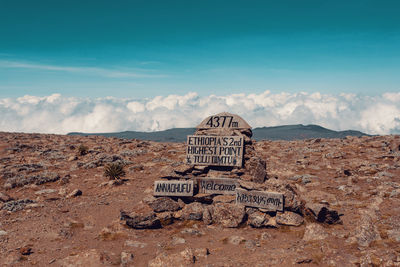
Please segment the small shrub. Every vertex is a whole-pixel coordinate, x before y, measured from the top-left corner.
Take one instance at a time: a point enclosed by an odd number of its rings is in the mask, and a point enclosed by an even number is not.
[[[126,174],[123,168],[124,166],[120,163],[111,163],[111,164],[106,165],[104,175],[110,179],[110,180],[114,180],[119,179],[124,176]]]
[[[89,149],[88,147],[84,145],[80,145],[78,148],[78,152],[80,156],[81,155],[82,156],[87,154]]]

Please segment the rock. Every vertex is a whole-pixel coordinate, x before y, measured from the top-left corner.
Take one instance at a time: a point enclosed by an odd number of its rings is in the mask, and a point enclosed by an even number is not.
[[[261,184],[252,182],[251,181],[239,180],[240,187],[241,187],[248,190],[258,190],[262,191],[265,190],[265,184]]]
[[[316,177],[312,175],[306,174],[302,174],[304,175],[296,175],[287,179],[295,181],[299,181],[304,185],[305,185],[309,183],[310,183],[317,178],[318,177]]]
[[[270,240],[272,238],[271,234],[270,234],[267,232],[263,232],[260,237],[261,240]]]
[[[391,191],[389,195],[390,198],[398,198],[400,195],[400,189],[395,189]]]
[[[158,219],[159,219],[162,226],[164,226],[172,224],[174,221],[173,213],[171,212],[163,212],[161,213],[157,213],[156,215]]]
[[[308,264],[312,262],[313,260],[314,259],[304,256],[297,258],[294,260],[294,264]]]
[[[9,201],[3,204],[2,209],[5,210],[15,212],[23,209],[29,204],[33,203],[35,202],[29,199],[22,199],[20,200]]]
[[[65,187],[63,187],[59,189],[58,194],[61,196],[66,196],[67,195],[67,191]]]
[[[245,238],[242,238],[244,237],[233,235],[235,236],[230,236],[227,240],[230,244],[237,245],[241,244],[241,243],[245,242]]]
[[[193,170],[194,167],[189,165],[183,164],[174,168],[174,172],[179,175],[185,175]]]
[[[135,256],[131,253],[125,252],[121,252],[121,261],[120,259],[121,263],[120,266],[127,266],[133,261],[134,257]]]
[[[39,185],[50,182],[54,182],[60,179],[60,177],[57,173],[44,171],[45,172],[31,176],[18,175],[11,177],[7,179],[4,185],[4,188],[9,189],[17,187],[21,187],[28,184],[34,184]]]
[[[345,169],[343,172],[346,176],[351,176],[352,175],[350,171],[350,170]]]
[[[266,169],[266,162],[260,158],[258,157],[252,156],[245,164],[245,166],[249,173],[253,182],[259,183],[263,183],[265,180],[267,176]]]
[[[244,244],[245,246],[245,248],[249,249],[253,249],[255,247],[260,245],[255,241],[253,240],[246,240]]]
[[[197,175],[204,174],[208,172],[209,168],[208,166],[194,166],[194,168],[192,172],[193,175]]]
[[[111,185],[111,181],[105,181],[107,182],[103,182],[98,185],[100,187],[108,186]]]
[[[0,193],[0,202],[7,202],[13,200],[10,196],[5,193],[1,192]]]
[[[400,226],[396,226],[399,228],[392,229],[387,231],[388,237],[393,240],[397,242],[400,242]]]
[[[67,198],[70,198],[80,196],[82,195],[82,191],[78,189],[73,190],[69,195],[68,193]]]
[[[213,215],[212,219],[214,223],[220,224],[225,227],[231,227],[229,228],[237,227],[242,223],[245,217],[245,210],[244,206],[228,203],[218,203],[217,205],[213,205]]]
[[[77,160],[79,158],[76,156],[70,156],[68,159],[69,162]]]
[[[186,248],[186,249],[180,252],[174,254],[168,255],[166,253],[162,253],[158,255],[152,260],[151,259],[148,263],[148,267],[164,267],[175,266],[180,267],[189,266],[194,263],[195,263],[196,258],[194,254],[194,251],[190,248]]]
[[[313,223],[308,225],[307,224],[303,238],[304,241],[309,241],[322,240],[328,237],[328,235],[327,233],[322,226],[318,224]]]
[[[33,253],[32,249],[29,245],[27,246],[26,246],[19,248],[19,253],[20,251],[21,255],[29,255]]]
[[[218,195],[213,198],[213,203],[231,203],[235,202],[236,197],[234,196],[236,195]]]
[[[223,171],[219,169],[210,169],[208,172],[206,177],[215,178],[215,177],[226,178],[234,178],[232,177],[232,173],[229,169],[229,171]],[[222,168],[221,166],[220,168]]]
[[[147,243],[145,243],[138,241],[134,241],[128,240],[125,242],[125,246],[128,246],[138,248],[143,248],[147,246]]]
[[[211,206],[206,205],[203,210],[203,221],[206,225],[210,225],[212,222],[213,207]]]
[[[121,211],[120,215],[120,219],[124,221],[125,221],[126,225],[135,229],[152,229],[159,228],[161,227],[161,223],[154,212],[147,212],[139,213],[133,212],[129,215],[123,211]]]
[[[182,230],[181,233],[182,234],[192,235],[196,236],[200,236],[204,235],[204,232],[201,231],[197,229],[193,228],[186,228]]]
[[[292,226],[300,226],[304,221],[303,217],[300,215],[296,213],[288,211],[286,211],[283,213],[278,212],[276,216],[276,221],[278,224]]]
[[[106,227],[102,229],[97,237],[104,241],[107,240],[114,240],[118,239],[121,235],[122,233],[121,231],[117,231],[113,229],[111,229],[107,227]]]
[[[188,198],[189,200],[190,198],[190,202],[199,202],[205,204],[210,204],[214,201],[213,200],[214,195],[212,194],[202,193],[200,193]]]
[[[181,210],[181,214],[180,219],[187,220],[202,220],[203,218],[204,209],[202,204],[197,202],[194,202],[187,205]]]
[[[265,225],[266,227],[277,228],[278,226],[276,219],[276,217],[273,217],[269,218],[268,222],[265,223]]]
[[[285,200],[284,206],[285,210],[290,210],[288,211],[296,212],[302,214],[304,209],[305,202],[301,199],[295,188],[294,188],[289,184],[280,184],[279,186],[275,185],[275,187],[277,187],[276,191],[284,194],[284,202]]]
[[[146,203],[156,212],[175,211],[179,210],[181,208],[178,202],[168,197],[161,197],[157,198],[153,198],[155,199]]]
[[[0,230],[0,238],[2,236],[6,236],[8,233],[6,231],[2,230]]]
[[[71,229],[84,228],[84,223],[80,222],[76,220],[69,219],[69,220],[64,223],[64,227],[70,228]]]
[[[255,228],[260,228],[266,226],[266,225],[269,220],[270,216],[269,216],[265,213],[259,211],[255,211],[250,214],[248,214],[248,219],[247,221],[248,225],[249,225]]]
[[[123,179],[117,178],[117,179],[109,181],[108,185],[113,186],[118,186],[123,184],[126,180],[127,179]]]
[[[334,224],[341,224],[342,222],[337,211],[329,209],[328,206],[329,205],[312,203],[307,203],[306,206],[306,212],[307,214],[312,216],[315,220],[321,223]]]
[[[370,215],[366,212],[365,211],[362,215],[358,225],[355,230],[354,236],[350,237],[349,240],[352,243],[356,242],[359,246],[363,247],[367,247],[371,244],[370,243],[376,240],[381,240],[381,237],[375,224],[371,215]]]
[[[104,255],[99,252],[95,249],[90,249],[92,250],[85,251],[73,256],[69,256],[63,259],[57,261],[58,265],[59,266],[63,267],[82,266],[109,266],[105,260],[105,259]]]
[[[25,208],[30,209],[35,208],[44,207],[44,204],[40,203],[42,204],[36,203],[29,203],[31,204],[27,204],[25,207]]]
[[[396,140],[393,140],[389,145],[390,151],[392,152],[396,152],[400,151],[400,141]]]
[[[172,239],[172,242],[170,242],[174,245],[182,244],[186,243],[186,240],[183,238],[178,237],[174,236]]]
[[[196,259],[198,258],[202,258],[207,257],[210,253],[208,249],[206,248],[198,248],[194,249],[193,253]]]

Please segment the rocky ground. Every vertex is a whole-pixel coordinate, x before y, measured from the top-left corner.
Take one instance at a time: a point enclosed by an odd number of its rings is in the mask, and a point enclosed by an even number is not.
[[[132,212],[137,212],[155,202],[151,195],[153,182],[173,170],[185,170],[185,143],[162,143],[91,136],[87,137],[37,134],[0,133],[0,264],[6,266],[249,266],[313,266],[400,266],[400,136],[350,137],[343,139],[314,139],[299,141],[260,141],[253,144],[254,154],[266,161],[267,181],[260,187],[278,183],[292,188],[305,206],[293,211],[294,227],[281,214],[265,215],[254,209],[239,209],[236,217],[216,212],[207,220],[203,218],[205,205],[217,207],[233,205],[228,197],[200,198],[192,199],[190,204],[177,201],[166,206],[176,206],[174,211],[156,213],[162,224],[154,229],[133,229],[129,221]],[[104,165],[117,162],[125,165],[126,177],[121,185],[104,177]],[[319,205],[339,214],[340,221],[321,220],[306,213]],[[191,175],[207,175],[201,170],[191,170]],[[196,209],[202,210],[200,218],[196,217]],[[156,209],[163,205],[158,203]]]

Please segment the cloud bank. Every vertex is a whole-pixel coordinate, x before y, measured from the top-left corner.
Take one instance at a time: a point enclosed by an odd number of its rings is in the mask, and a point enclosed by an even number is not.
[[[85,98],[65,97],[59,94],[42,97],[28,95],[17,98],[0,98],[0,131],[52,133],[63,134],[74,131],[85,132],[111,132],[131,130],[138,131],[155,131],[178,127],[195,127],[201,120],[210,115],[224,111],[240,115],[253,127],[271,126],[291,124],[317,124],[333,130],[358,130],[372,134],[400,134],[400,93],[386,93],[376,96],[362,96],[351,94],[343,94],[333,95],[317,93],[282,93],[274,94],[267,91],[260,94],[235,94],[224,96],[211,95],[207,96],[200,96],[196,93],[189,93],[185,95],[177,95],[159,96],[149,99],[117,98],[111,97],[91,99]]]

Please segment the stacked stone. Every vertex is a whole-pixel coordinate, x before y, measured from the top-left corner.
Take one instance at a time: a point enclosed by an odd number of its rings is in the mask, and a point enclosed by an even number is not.
[[[233,166],[234,167],[226,166],[208,166],[183,164],[175,168],[168,174],[162,177],[166,179],[192,179],[196,177],[216,177],[237,178],[242,180],[251,181],[258,183],[263,183],[267,178],[266,165],[266,161],[255,154],[254,142],[252,139],[252,131],[250,126],[242,119],[239,116],[227,113],[220,113],[215,116],[223,116],[221,115],[239,117],[243,122],[244,128],[233,129],[229,128],[205,128],[203,122],[198,126],[194,135],[199,136],[205,135],[210,136],[240,136],[244,137],[244,161],[241,167]]]
[[[283,195],[282,210],[274,210],[257,207],[247,207],[237,203],[237,195],[203,193],[199,193],[199,188],[195,186],[193,196],[178,197],[174,196],[155,197],[151,194],[142,201],[151,209],[131,214],[121,213],[121,219],[126,221],[127,225],[134,228],[157,228],[171,223],[175,220],[195,220],[202,221],[206,224],[217,224],[227,227],[237,227],[246,223],[252,227],[276,227],[280,225],[299,226],[304,222],[304,215],[308,214],[316,220],[323,222],[327,216],[332,223],[340,222],[339,216],[325,207],[306,208],[305,202],[301,199],[296,189],[286,182],[274,178],[268,179],[265,160],[256,155],[251,128],[243,119],[236,115],[225,113],[221,113],[214,116],[227,116],[236,118],[240,125],[246,127],[224,128],[210,128],[204,127],[209,118],[205,120],[197,127],[196,136],[242,136],[244,141],[243,161],[241,166],[210,166],[182,164],[170,170],[162,178],[167,180],[194,181],[194,185],[197,186],[197,179],[204,177],[217,178],[229,178],[237,180],[236,187],[244,192],[254,192],[269,193],[273,192]],[[320,214],[322,209],[324,218]]]

